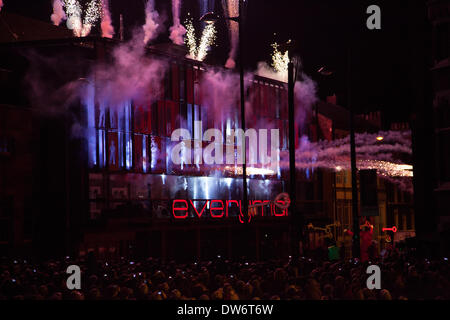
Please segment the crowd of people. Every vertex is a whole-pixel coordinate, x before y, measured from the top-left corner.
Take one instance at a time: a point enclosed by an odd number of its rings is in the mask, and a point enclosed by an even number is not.
[[[164,262],[150,258],[139,261],[122,258],[112,261],[99,261],[93,255],[85,258],[54,260],[37,264],[24,260],[14,260],[2,259],[0,266],[0,300],[163,300],[357,300],[383,300],[450,299],[449,266],[446,258],[430,260],[408,257],[396,254],[382,260],[361,262],[357,260],[320,261],[306,257],[282,261],[250,262],[243,261],[237,262],[229,261],[219,256],[215,260],[180,264],[173,261]],[[381,289],[368,290],[366,283],[368,276],[366,269],[369,264],[377,264],[381,269]],[[69,265],[79,265],[81,269],[81,290],[69,290],[66,283],[68,276],[66,270]]]

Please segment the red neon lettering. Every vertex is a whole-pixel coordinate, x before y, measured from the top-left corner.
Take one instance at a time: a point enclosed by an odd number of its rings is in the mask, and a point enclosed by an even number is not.
[[[243,220],[244,215],[242,211],[242,204],[241,200],[196,200],[199,201],[205,201],[200,212],[194,204],[193,200],[189,200],[190,204],[193,208],[198,218],[201,218],[210,203],[210,217],[215,219],[228,218],[231,205],[235,204],[239,210],[238,218],[241,223],[245,223]],[[278,200],[274,203],[268,200],[254,200],[249,202],[250,207],[248,217],[248,223],[251,222],[252,216],[257,216],[257,207],[261,207],[261,216],[264,216],[264,206],[269,205],[270,212],[269,215],[277,217],[288,216],[288,210],[285,205],[289,205],[289,201]],[[189,204],[187,200],[179,199],[173,201],[172,215],[176,219],[186,219],[189,215]],[[277,204],[281,205],[282,212],[280,214],[277,210]],[[179,214],[178,211],[184,211],[184,214]],[[393,230],[395,233],[396,229],[394,226]],[[217,203],[217,207],[213,205]]]
[[[202,215],[209,202],[209,200],[206,201],[203,207],[203,208],[200,213],[197,210],[195,206],[192,201],[191,199],[190,202],[196,213],[199,218],[201,218]]]
[[[186,219],[188,216],[188,204],[186,200],[174,200],[173,205],[173,217],[177,219]],[[183,216],[179,216],[175,214],[175,211],[184,211],[187,213]],[[178,207],[179,208],[175,207],[176,202],[177,203],[182,203],[186,206],[184,208]]]
[[[228,214],[229,204],[235,203],[238,207],[240,212],[240,214],[242,214],[241,209],[241,204],[240,206],[241,201],[233,200],[226,200],[226,216],[228,219]]]
[[[211,200],[210,209],[210,214],[212,218],[223,218],[224,214],[224,205],[222,200]],[[217,215],[213,214],[213,211],[222,211],[220,215]],[[220,203],[220,207],[213,207],[214,202],[215,203]]]
[[[264,207],[268,204],[270,204],[270,201],[268,200],[263,200],[265,201],[259,200],[254,200],[253,202],[252,200],[252,205],[260,204],[262,204],[257,206],[260,207],[261,207],[261,216],[264,216]]]
[[[287,209],[284,209],[281,214],[279,213],[277,213],[277,208],[279,208],[275,205],[273,204],[271,205],[272,209],[272,214],[277,217],[279,217],[287,215]],[[286,203],[285,201],[277,200],[279,201],[275,201],[280,204],[285,205]]]

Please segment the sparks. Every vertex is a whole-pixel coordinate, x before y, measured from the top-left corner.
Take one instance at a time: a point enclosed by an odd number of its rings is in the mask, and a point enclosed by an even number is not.
[[[214,23],[209,23],[211,24],[207,24],[203,31],[199,47],[198,48],[197,56],[197,60],[202,61],[205,59],[208,53],[209,48],[213,45],[216,38],[216,31]]]
[[[192,18],[185,21],[187,33],[186,34],[185,42],[189,50],[189,57],[196,60],[200,61],[204,61],[208,53],[210,47],[213,45],[216,38],[216,31],[214,23],[210,23],[203,29],[202,36],[200,40],[200,43],[197,47],[197,41],[195,33],[195,29],[192,22]]]
[[[82,11],[79,3],[75,0],[65,0],[64,3],[67,19],[67,27],[72,30],[73,30],[74,35],[78,37],[81,36],[82,29],[81,14]]]
[[[251,176],[256,175],[264,176],[275,175],[276,173],[272,170],[268,169],[251,167],[247,167],[246,172],[247,170],[247,176]],[[242,175],[243,171],[242,167],[226,166],[225,165],[224,170],[225,171],[234,174]]]
[[[287,79],[289,59],[289,55],[288,51],[287,51],[283,53],[278,49],[278,45],[279,44],[276,43],[272,44],[273,51],[272,56],[272,66],[276,72],[286,76]]]
[[[90,32],[92,27],[97,21],[100,17],[101,13],[101,7],[97,1],[98,0],[93,0],[89,2],[84,18],[82,32],[82,36],[87,36]]]
[[[384,176],[393,177],[413,177],[413,166],[406,164],[399,164],[386,161],[372,160],[363,160],[359,162],[358,169],[377,169],[380,175]]]
[[[195,34],[195,29],[192,22],[192,18],[185,21],[186,27],[186,35],[185,42],[189,50],[189,57],[193,59],[195,59],[197,55],[197,42]]]

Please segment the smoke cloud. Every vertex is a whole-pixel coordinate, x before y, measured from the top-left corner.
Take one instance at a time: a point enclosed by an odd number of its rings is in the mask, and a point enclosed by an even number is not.
[[[150,41],[154,40],[157,36],[158,35],[157,31],[159,26],[159,15],[157,11],[155,10],[154,5],[154,0],[148,0],[145,8],[146,20],[144,27],[143,25],[144,37],[144,43],[146,44]]]
[[[111,15],[109,7],[109,0],[103,0],[101,1],[102,9],[102,15],[101,24],[102,36],[106,38],[113,38],[114,34],[115,34],[114,29],[112,22]]]
[[[236,65],[235,61],[237,56],[239,36],[239,26],[237,22],[229,20],[227,20],[227,24],[229,29],[230,45],[230,49],[228,58],[226,62],[225,67],[230,69],[234,69]],[[239,5],[238,0],[222,0],[222,4],[223,10],[226,16],[231,17],[237,17],[239,14]]]
[[[183,45],[184,41],[184,35],[186,34],[186,30],[182,24],[181,25],[180,18],[181,0],[172,0],[172,9],[173,21],[173,25],[170,29],[170,38],[173,43],[179,45]]]
[[[61,22],[67,19],[65,12],[63,8],[63,4],[61,0],[54,0],[53,3],[53,12],[51,16],[51,21],[52,21],[54,25],[59,26]]]
[[[262,77],[264,77],[287,83],[288,79],[287,78],[287,74],[276,72],[270,65],[265,62],[259,62],[257,66],[257,69],[256,74]]]
[[[142,32],[138,32],[130,42],[122,44],[113,51],[113,61],[112,66],[110,63],[96,66],[91,76],[96,78],[97,99],[112,105],[117,105],[129,100],[133,100],[137,103],[149,103],[155,101],[158,97],[161,87],[162,80],[168,67],[166,62],[158,59],[145,57],[145,46]]]
[[[102,106],[108,106],[112,110],[117,110],[123,105],[132,101],[136,103],[151,103],[160,97],[162,80],[168,69],[168,63],[164,60],[160,60],[154,57],[148,58],[145,53],[144,36],[142,32],[137,32],[132,40],[117,47],[112,53],[112,59],[107,62],[96,62],[93,66],[89,60],[77,59],[77,54],[45,56],[33,51],[25,53],[26,58],[31,62],[25,81],[30,102],[34,108],[39,109],[42,116],[54,116],[65,115],[70,116],[74,119],[72,129],[72,138],[81,138],[87,131],[85,125],[78,117],[79,112],[71,112],[72,108],[78,108],[80,101],[92,101],[91,108],[97,103]]]
[[[391,182],[397,184],[403,191],[412,192],[412,182],[410,178],[412,175],[411,166],[404,167],[403,162],[412,156],[411,141],[411,132],[407,131],[403,132],[399,131],[384,131],[373,134],[369,133],[364,133],[356,134],[355,137],[358,169],[376,169],[379,175]],[[325,140],[311,143],[306,136],[302,136],[299,148],[296,151],[296,169],[310,169],[321,168],[335,171],[346,170],[350,170],[350,137],[331,141]],[[286,160],[281,162],[283,167],[288,168],[290,163]],[[376,141],[378,136],[385,137],[382,142]]]

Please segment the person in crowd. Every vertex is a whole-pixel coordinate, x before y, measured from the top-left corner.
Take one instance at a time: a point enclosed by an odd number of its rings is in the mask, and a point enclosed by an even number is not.
[[[123,258],[116,260],[103,261],[93,257],[37,263],[21,260],[0,259],[0,300],[205,300],[343,300],[405,300],[428,299],[450,299],[449,263],[446,259],[430,260],[419,259],[412,255],[408,256],[405,249],[401,255],[395,254],[386,255],[382,260],[376,256],[370,255],[370,263],[379,265],[383,274],[381,290],[369,290],[366,286],[368,263],[352,259],[315,259],[304,257],[296,259],[253,262],[234,262],[220,258],[209,261],[199,261],[190,264],[171,262],[164,263],[155,258],[138,261]],[[66,267],[72,264],[78,264],[84,275],[81,290],[69,290],[66,286]]]

